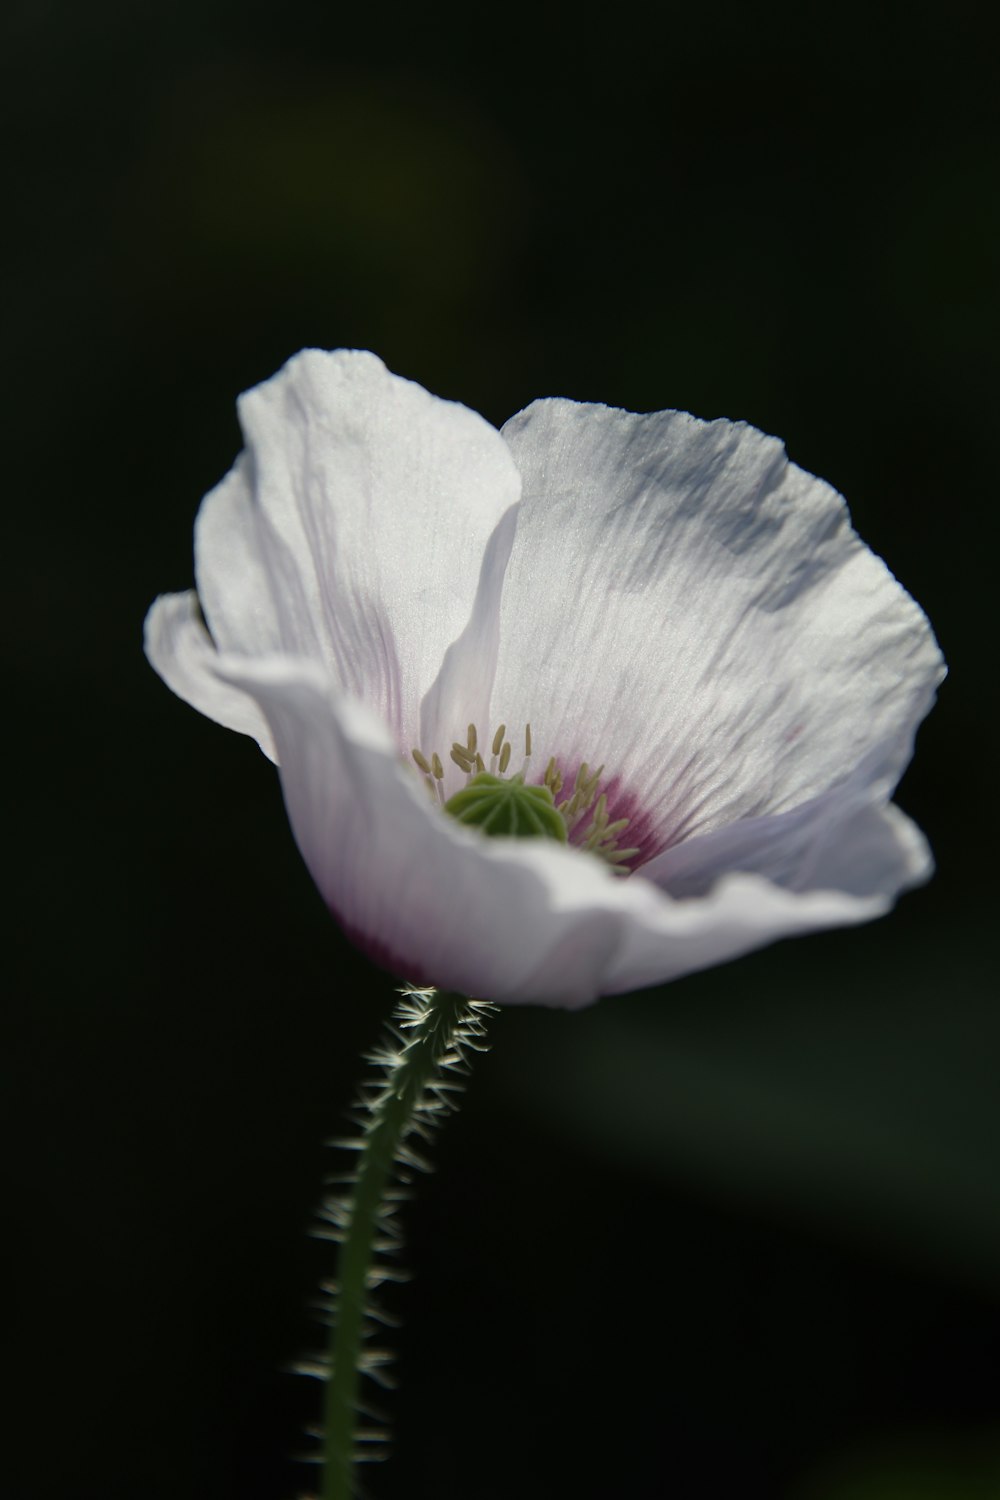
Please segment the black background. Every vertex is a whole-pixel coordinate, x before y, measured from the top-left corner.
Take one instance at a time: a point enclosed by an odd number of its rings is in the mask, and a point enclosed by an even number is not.
[[[239,446],[233,399],[303,345],[372,347],[396,370],[499,421],[543,393],[750,419],[848,495],[857,527],[929,612],[953,669],[899,796],[935,844],[938,878],[876,926],[783,945],[714,972],[575,1014],[507,1010],[408,1219],[410,1285],[400,1289],[394,1459],[370,1476],[370,1495],[788,1500],[983,1500],[1000,1495],[997,1006],[992,991],[996,822],[994,591],[998,201],[995,61],[983,8],[743,5],[476,10],[181,0],[169,6],[22,0],[7,8],[3,59],[11,218],[4,250],[10,857],[13,978],[5,1004],[6,1244],[16,1250],[6,1344],[19,1400],[0,1462],[0,1491],[11,1500],[291,1500],[309,1481],[289,1460],[317,1407],[317,1390],[281,1371],[315,1342],[306,1306],[329,1258],[305,1233],[359,1065],[391,1001],[391,983],[356,956],[325,914],[289,838],[275,776],[256,750],[175,701],[141,659],[139,629],[153,595],[191,583],[191,520]]]

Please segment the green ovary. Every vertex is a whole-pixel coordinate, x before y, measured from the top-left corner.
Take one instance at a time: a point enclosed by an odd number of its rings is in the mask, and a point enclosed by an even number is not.
[[[548,837],[562,843],[567,843],[566,822],[557,810],[549,787],[544,785],[526,785],[520,776],[504,779],[484,771],[476,775],[444,804],[444,810],[463,824],[478,828],[480,832],[492,837]]]

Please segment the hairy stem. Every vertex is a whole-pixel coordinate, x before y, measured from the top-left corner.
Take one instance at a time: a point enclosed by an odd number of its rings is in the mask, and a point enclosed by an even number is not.
[[[455,1071],[464,1071],[465,1049],[470,1046],[482,1049],[483,1017],[492,1007],[447,992],[414,990],[405,992],[388,1039],[369,1059],[381,1070],[377,1083],[363,1093],[356,1118],[362,1134],[346,1144],[360,1153],[349,1196],[327,1200],[322,1213],[341,1242],[337,1281],[334,1291],[325,1393],[323,1474],[319,1500],[349,1500],[356,1492],[354,1478],[359,1438],[358,1417],[361,1378],[364,1373],[377,1380],[386,1354],[364,1346],[373,1309],[369,1292],[384,1276],[378,1269],[377,1256],[397,1249],[401,1239],[393,1215],[400,1194],[393,1183],[408,1180],[406,1169],[425,1165],[407,1142],[412,1134],[427,1139],[443,1115],[454,1109]]]

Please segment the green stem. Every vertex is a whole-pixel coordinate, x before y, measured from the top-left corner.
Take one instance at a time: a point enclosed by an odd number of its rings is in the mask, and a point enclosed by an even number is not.
[[[359,1389],[364,1362],[363,1343],[373,1265],[391,1208],[385,1196],[408,1135],[415,1130],[422,1134],[449,1106],[441,1071],[462,1062],[463,1047],[481,1034],[481,1016],[486,1007],[451,993],[432,991],[410,995],[406,1035],[398,1033],[400,1046],[375,1057],[385,1074],[377,1097],[370,1102],[352,1194],[341,1210],[342,1238],[329,1352],[329,1378],[326,1384],[324,1462],[320,1500],[349,1500],[354,1493]],[[401,1158],[409,1163],[411,1152]]]

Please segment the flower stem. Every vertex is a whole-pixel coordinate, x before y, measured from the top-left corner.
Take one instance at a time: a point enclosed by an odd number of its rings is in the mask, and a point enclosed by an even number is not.
[[[464,1072],[466,1047],[482,1050],[483,1020],[492,1006],[433,989],[405,991],[388,1038],[369,1058],[382,1072],[375,1089],[363,1092],[356,1120],[362,1135],[346,1144],[360,1153],[349,1197],[328,1199],[322,1211],[341,1241],[325,1387],[323,1473],[320,1500],[348,1500],[355,1494],[354,1471],[357,1460],[359,1396],[362,1373],[379,1380],[379,1369],[389,1356],[364,1346],[369,1318],[374,1314],[369,1292],[385,1277],[378,1267],[377,1256],[398,1249],[401,1237],[393,1216],[400,1193],[393,1181],[408,1182],[407,1169],[426,1166],[407,1141],[412,1134],[427,1140],[444,1115],[454,1109],[453,1095],[461,1086],[446,1073]]]

